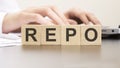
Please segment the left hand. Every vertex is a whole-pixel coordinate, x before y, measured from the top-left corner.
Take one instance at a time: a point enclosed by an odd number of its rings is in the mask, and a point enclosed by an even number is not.
[[[71,9],[66,12],[65,11],[65,15],[68,19],[71,25],[72,24],[82,24],[82,23],[87,25],[91,23],[89,22],[92,22],[92,24],[97,25],[101,25],[100,21],[98,20],[96,16],[92,13],[88,12],[78,9],[72,8],[74,9]]]

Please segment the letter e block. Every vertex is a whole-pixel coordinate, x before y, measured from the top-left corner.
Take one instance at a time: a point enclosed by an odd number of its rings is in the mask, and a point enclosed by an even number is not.
[[[41,32],[42,32],[41,35],[41,45],[60,45],[60,39],[61,41],[60,36],[61,32],[60,31],[60,26],[58,25],[42,25]]]
[[[61,45],[80,45],[80,25],[67,25],[65,26],[61,26]]]
[[[40,25],[23,25],[21,30],[22,32],[22,45],[40,45]]]
[[[81,25],[81,45],[101,45],[101,26],[99,25]]]

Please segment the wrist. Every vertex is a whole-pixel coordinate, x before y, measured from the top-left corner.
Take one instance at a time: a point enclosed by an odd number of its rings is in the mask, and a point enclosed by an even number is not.
[[[3,33],[7,33],[11,32],[16,25],[15,24],[15,18],[16,18],[14,13],[7,13],[4,18],[3,21],[2,27],[2,31]]]

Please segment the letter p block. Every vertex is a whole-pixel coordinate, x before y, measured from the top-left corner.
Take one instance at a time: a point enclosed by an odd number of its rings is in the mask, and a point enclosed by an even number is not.
[[[80,45],[80,37],[81,39],[80,34],[80,25],[68,25],[64,26],[61,26],[61,45]]]

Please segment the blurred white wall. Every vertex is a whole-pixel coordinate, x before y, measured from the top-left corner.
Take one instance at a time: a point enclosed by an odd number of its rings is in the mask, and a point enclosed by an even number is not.
[[[85,10],[91,11],[92,12],[99,18],[103,25],[114,26],[120,25],[120,6],[119,8],[120,4],[120,0],[18,0],[18,3],[22,9],[23,8],[34,6],[50,5],[56,5],[57,7],[63,11],[68,9],[69,8],[75,7],[77,8],[81,8]]]

